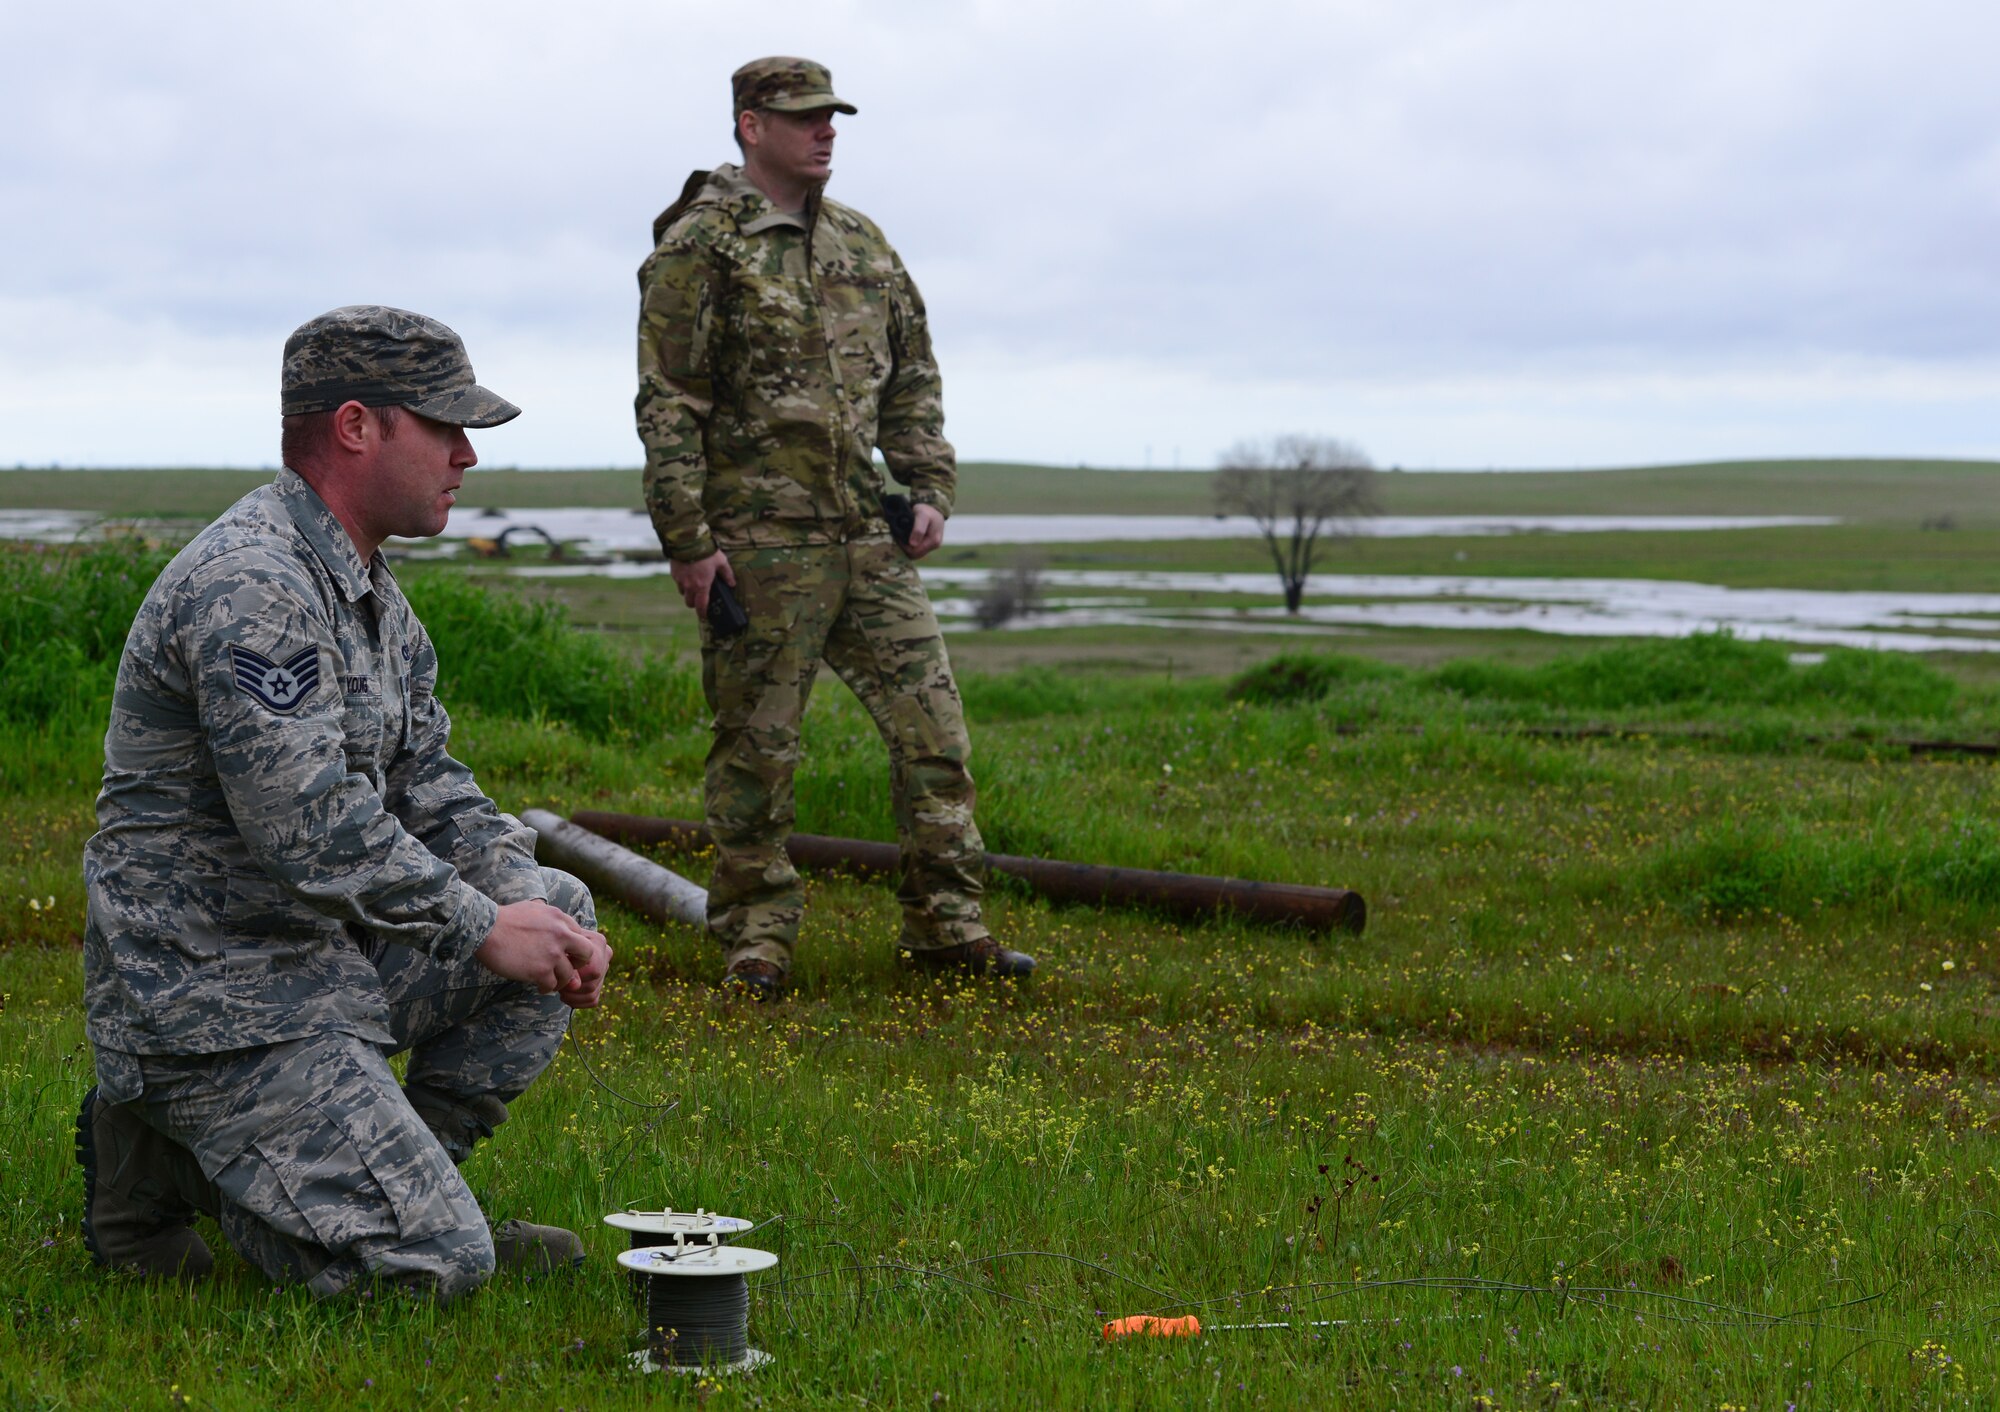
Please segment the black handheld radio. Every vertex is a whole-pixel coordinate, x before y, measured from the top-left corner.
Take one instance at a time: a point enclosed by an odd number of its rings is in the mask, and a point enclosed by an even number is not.
[[[708,602],[707,617],[713,636],[723,639],[730,638],[745,632],[749,624],[748,615],[730,585],[718,575],[711,582]]]

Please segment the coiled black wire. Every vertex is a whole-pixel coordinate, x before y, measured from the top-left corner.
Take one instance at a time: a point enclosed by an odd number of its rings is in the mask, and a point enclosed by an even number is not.
[[[666,1233],[628,1231],[630,1250],[666,1247],[672,1244],[672,1237]],[[647,1306],[647,1285],[652,1277],[640,1270],[628,1270],[628,1277],[635,1306],[643,1313]],[[724,1243],[718,1233],[693,1233],[684,1235],[684,1245],[690,1248]]]
[[[743,1274],[729,1273],[710,1276],[648,1275],[646,1306],[648,1346],[659,1361],[685,1367],[726,1365],[741,1362],[748,1353],[748,1285]]]

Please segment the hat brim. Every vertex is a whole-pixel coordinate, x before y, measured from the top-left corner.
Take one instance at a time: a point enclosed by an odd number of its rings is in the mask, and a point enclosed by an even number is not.
[[[482,429],[501,425],[520,415],[521,408],[479,385],[475,385],[441,394],[420,402],[404,404],[412,411],[429,419],[463,427]]]
[[[758,105],[766,110],[790,113],[812,112],[830,109],[848,115],[854,115],[859,112],[855,106],[830,94],[819,94],[785,98]]]

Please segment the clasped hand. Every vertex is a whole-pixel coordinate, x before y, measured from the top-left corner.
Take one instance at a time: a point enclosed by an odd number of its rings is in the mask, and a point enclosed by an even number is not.
[[[529,900],[501,906],[492,929],[474,956],[479,962],[497,975],[534,986],[541,994],[556,993],[572,1008],[592,1008],[598,1005],[613,952],[602,933],[582,927],[564,911],[543,901]]]

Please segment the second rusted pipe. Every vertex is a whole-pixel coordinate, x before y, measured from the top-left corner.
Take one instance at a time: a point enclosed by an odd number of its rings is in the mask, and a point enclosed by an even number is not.
[[[1053,900],[1126,906],[1151,906],[1181,915],[1201,916],[1224,910],[1270,924],[1298,926],[1313,931],[1343,930],[1359,934],[1367,921],[1363,896],[1351,890],[1163,872],[988,853],[988,870],[1014,877]],[[895,876],[900,872],[899,847],[887,843],[794,833],[787,850],[795,866]],[[700,822],[581,810],[570,817],[573,823],[619,842],[663,844],[690,852],[711,846],[708,829]]]

